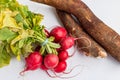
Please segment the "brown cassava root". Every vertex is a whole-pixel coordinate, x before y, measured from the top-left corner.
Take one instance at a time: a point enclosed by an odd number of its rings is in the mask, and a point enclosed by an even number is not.
[[[71,13],[77,17],[81,24],[84,29],[85,30],[100,44],[106,49],[106,52],[107,50],[109,54],[110,53],[113,57],[119,61],[120,61],[120,35],[113,30],[98,18],[94,15],[94,14],[85,3],[80,0],[32,0],[34,1],[42,3],[53,6],[54,7],[58,9],[63,10],[67,12]]]
[[[99,57],[103,57],[102,58],[107,56],[107,55],[104,49],[98,44],[88,35],[84,32],[80,25],[76,22],[75,21],[70,14],[59,10],[57,10],[57,13],[62,22],[64,26],[68,32],[69,33],[74,37],[75,37],[79,38],[77,40],[76,46],[77,44],[78,49],[82,50],[82,52],[83,50],[85,54],[89,56]]]

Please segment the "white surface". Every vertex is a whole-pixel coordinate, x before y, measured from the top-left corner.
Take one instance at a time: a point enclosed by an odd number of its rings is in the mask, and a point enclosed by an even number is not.
[[[86,66],[81,70],[81,67],[75,69],[72,73],[73,76],[75,74],[81,71],[80,75],[70,79],[65,79],[68,80],[120,80],[120,63],[115,60],[110,56],[104,59],[97,59],[89,57],[87,57],[83,55],[78,52],[76,52],[75,56],[66,61],[68,62],[68,68],[70,68],[78,64]],[[120,0],[83,0],[92,10],[98,17],[108,25],[115,30],[120,34],[120,8]],[[11,64],[8,66],[0,69],[0,80],[63,80],[61,79],[55,78],[55,79],[48,77],[48,75],[43,71],[39,69],[39,70],[34,71],[30,71],[26,73],[24,77],[19,75],[19,73],[24,67],[24,61],[19,62],[18,63],[16,59],[12,59]],[[61,23],[56,14],[54,9],[48,6],[31,2],[28,0],[19,0],[20,3],[24,4],[29,6],[30,10],[34,11],[35,12],[44,14],[44,19],[42,23],[43,24],[50,30],[54,25],[61,25]],[[74,49],[70,49],[69,52],[72,52],[73,50]],[[70,76],[71,74],[67,75]]]

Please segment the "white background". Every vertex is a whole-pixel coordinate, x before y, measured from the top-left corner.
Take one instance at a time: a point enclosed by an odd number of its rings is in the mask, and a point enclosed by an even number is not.
[[[82,73],[78,74],[80,75],[73,78],[67,79],[64,80],[120,80],[120,63],[118,62],[109,55],[108,56],[107,58],[103,59],[93,58],[84,56],[84,55],[78,52],[76,52],[76,53],[71,59],[70,57],[67,61],[68,65],[67,71],[68,70],[74,66],[80,64],[78,65],[82,65],[85,67],[79,66],[79,67],[74,69],[74,71],[70,74],[66,76],[70,76],[78,73],[80,72]],[[92,10],[96,15],[97,16],[108,25],[120,34],[120,0],[83,0]],[[24,76],[20,76],[19,73],[19,72],[23,70],[24,66],[24,61],[22,61],[18,62],[17,60],[13,58],[10,64],[10,65],[0,69],[0,80],[61,80],[63,79],[55,78],[55,79],[48,77],[48,75],[43,71],[39,69],[35,71],[32,71],[26,72]],[[50,30],[56,25],[62,25],[54,9],[54,8],[44,5],[31,2],[28,0],[20,0],[18,1],[22,4],[28,5],[30,10],[35,12],[40,13],[44,15],[44,19],[42,22],[46,27],[46,28]],[[69,53],[73,51],[73,49],[71,49],[70,48]],[[110,44],[109,46],[111,46]]]

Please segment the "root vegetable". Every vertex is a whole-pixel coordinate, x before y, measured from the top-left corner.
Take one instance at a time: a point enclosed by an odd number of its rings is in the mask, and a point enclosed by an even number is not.
[[[64,61],[60,61],[56,67],[55,66],[54,71],[57,73],[64,72],[65,71],[67,67],[67,63]]]
[[[29,70],[35,70],[39,68],[41,66],[43,58],[42,57],[40,53],[38,52],[34,52],[32,53],[26,58],[25,59],[26,63],[26,67],[22,72],[21,70],[20,75],[25,74],[23,73]]]
[[[46,68],[44,64],[43,63],[40,67],[40,69],[44,70],[44,71],[48,70],[47,66]]]
[[[78,39],[77,42],[77,46],[78,48],[86,53],[86,55],[97,57],[106,57],[107,54],[103,48],[98,44],[88,35],[84,32],[80,25],[79,26],[77,22],[75,22],[75,21],[70,14],[59,10],[57,10],[58,15],[64,25],[64,26],[71,35],[78,38],[82,38],[80,39]],[[87,38],[90,42],[90,43],[86,40]],[[87,47],[84,46],[89,46]]]
[[[62,51],[59,52],[58,56],[61,61],[63,61],[67,60],[67,59],[69,56],[67,51],[62,50]]]
[[[51,69],[55,68],[58,64],[59,63],[59,59],[57,55],[53,54],[49,54],[45,56],[44,60],[44,64],[46,68]]]
[[[35,52],[31,53],[26,59],[25,57],[26,65],[26,69],[29,70],[35,70],[40,67],[40,66],[42,63],[42,57],[39,52]]]
[[[61,47],[62,50],[66,50],[70,48],[74,45],[74,40],[76,40],[72,37],[64,37],[66,38],[62,39],[60,43]]]
[[[120,61],[120,35],[113,30],[98,18],[94,15],[94,14],[85,3],[80,0],[32,0],[34,1],[42,3],[53,6],[58,9],[63,10],[70,13],[74,14],[79,20],[82,25],[82,26],[92,37],[106,49],[106,52],[107,50],[109,54],[110,53],[113,57],[119,61]]]
[[[55,42],[59,42],[64,38],[66,37],[67,33],[67,31],[65,30],[66,29],[60,26],[56,26],[58,27],[53,28],[51,32],[50,31],[50,36],[54,36],[55,38]]]

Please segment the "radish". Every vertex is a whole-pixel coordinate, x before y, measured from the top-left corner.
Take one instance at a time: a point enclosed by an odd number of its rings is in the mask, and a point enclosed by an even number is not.
[[[47,37],[51,36],[50,35],[49,31],[45,29],[44,30],[44,31]]]
[[[50,31],[50,36],[54,36],[55,38],[55,42],[59,42],[64,38],[67,36],[67,32],[65,28],[59,26],[54,28],[53,28],[51,32]]]
[[[65,60],[69,57],[68,52],[63,50],[64,51],[61,51],[58,55],[59,59],[61,60]]]
[[[62,50],[61,47],[56,49],[58,53],[59,52]]]
[[[49,54],[45,56],[44,60],[44,64],[46,68],[51,69],[55,68],[58,64],[59,63],[59,59],[57,55],[53,54]]]
[[[39,52],[35,52],[31,53],[27,58],[25,58],[27,68],[31,70],[35,70],[35,69],[39,68],[39,67],[42,63],[42,57]]]
[[[72,37],[67,37],[63,39],[62,40],[60,43],[62,50],[66,50],[70,48],[74,45],[74,40],[76,39]]]
[[[42,63],[42,57],[39,52],[35,52],[31,53],[26,59],[25,57],[26,65],[26,69],[23,71],[21,72],[24,72],[30,70],[35,70],[40,67],[40,66]]]
[[[54,69],[55,72],[59,73],[65,71],[65,70],[67,66],[66,62],[64,61],[60,61],[56,67]]]
[[[47,70],[49,69],[47,68],[46,68],[44,64],[43,63],[40,67],[41,69],[46,71]]]

